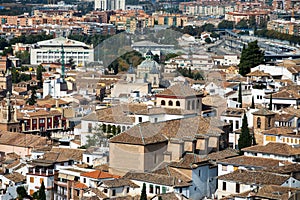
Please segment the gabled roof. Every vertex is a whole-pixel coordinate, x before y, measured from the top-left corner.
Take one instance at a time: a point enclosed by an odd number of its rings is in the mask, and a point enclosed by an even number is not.
[[[161,185],[177,187],[189,187],[191,184],[179,179],[178,178],[164,175],[151,173],[135,173],[129,172],[123,176],[123,178],[140,181],[152,183]]]
[[[254,167],[259,169],[271,167],[279,166],[279,164],[283,162],[283,161],[267,158],[256,157],[244,156],[236,156],[238,157],[234,157],[218,161],[217,162],[217,163],[225,165],[243,166],[250,167]]]
[[[12,173],[4,175],[4,177],[15,183],[19,183],[24,182],[25,184],[26,180],[26,176],[23,176],[22,174],[15,172]]]
[[[179,159],[181,160],[177,162],[174,162],[170,163],[171,168],[172,167],[179,168],[190,169],[197,168],[199,163],[208,163],[209,159],[205,158],[204,158],[201,156],[196,154],[186,153],[183,158]]]
[[[251,72],[245,75],[248,76],[263,77],[268,77],[272,76],[268,73],[262,72],[264,71],[257,70],[252,72]]]
[[[171,120],[163,122],[155,123],[146,122],[136,125],[128,130],[117,135],[110,139],[110,142],[117,143],[123,143],[139,145],[144,145],[158,143],[162,142],[166,142],[170,139],[193,139],[196,137],[206,137],[210,135],[218,136],[224,132],[220,129],[218,125],[218,121],[209,119],[210,118],[204,118],[200,116],[191,117],[182,119]]]
[[[252,113],[253,115],[266,116],[270,115],[274,115],[277,114],[273,112],[268,109],[263,107],[264,108],[259,109],[259,110]]]
[[[242,151],[247,152],[252,152],[263,153],[279,155],[287,156],[298,155],[300,154],[300,147],[293,147],[285,143],[280,143],[270,142],[266,145],[258,145],[245,148],[242,149]]]
[[[115,178],[120,178],[120,176],[113,175],[106,172],[105,172],[98,170],[94,170],[96,171],[86,172],[81,174],[81,176],[87,177],[95,179],[100,179]]]
[[[106,180],[102,181],[102,185],[103,183],[104,187],[113,188],[128,186],[130,186],[132,188],[139,188],[139,186],[134,183],[130,180],[125,178],[119,178],[121,179]]]
[[[172,86],[157,94],[156,96],[159,97],[170,96],[168,97],[181,98],[191,97],[193,96],[195,97],[203,94],[198,93],[189,86],[184,84],[176,84]]]
[[[291,177],[287,175],[282,175],[273,173],[257,171],[245,170],[240,170],[240,169],[225,175],[218,176],[219,181],[220,180],[231,181],[244,184],[251,185],[255,184],[260,185],[267,185],[271,184],[276,185],[281,185],[287,180]]]
[[[19,133],[14,132],[0,131],[0,144],[7,145],[25,147],[40,147],[46,145],[47,145],[47,138],[35,135]]]

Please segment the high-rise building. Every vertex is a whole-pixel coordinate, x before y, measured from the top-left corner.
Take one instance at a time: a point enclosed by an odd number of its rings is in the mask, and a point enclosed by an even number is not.
[[[125,0],[95,0],[95,10],[125,10]]]

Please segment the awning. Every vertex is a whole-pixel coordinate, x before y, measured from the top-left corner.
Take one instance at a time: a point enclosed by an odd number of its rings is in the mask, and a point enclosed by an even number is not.
[[[58,177],[59,178],[67,179],[67,176],[69,175],[65,174],[59,174]]]

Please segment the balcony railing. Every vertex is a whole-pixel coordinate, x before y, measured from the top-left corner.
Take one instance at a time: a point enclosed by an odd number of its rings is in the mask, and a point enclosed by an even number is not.
[[[53,176],[55,172],[53,169],[48,169],[44,170],[46,169],[41,169],[29,168],[29,170],[28,174],[37,175],[49,176]]]

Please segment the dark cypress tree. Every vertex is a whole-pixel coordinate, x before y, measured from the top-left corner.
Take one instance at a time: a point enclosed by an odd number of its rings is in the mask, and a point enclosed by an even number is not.
[[[42,180],[41,186],[39,190],[39,200],[46,200],[45,186],[43,181]]]
[[[270,110],[272,110],[272,93],[270,96],[269,109]]]
[[[242,124],[240,137],[238,141],[238,145],[240,152],[241,150],[242,149],[248,147],[252,145],[252,136],[250,135],[250,131],[249,131],[247,118],[246,114],[244,114]]]
[[[238,101],[240,104],[240,108],[242,108],[242,86],[240,81],[239,86],[238,97]]]
[[[140,200],[147,200],[146,186],[145,182],[144,184],[143,182],[143,188],[142,188]]]
[[[254,98],[252,95],[252,101],[250,109],[251,107],[251,109],[255,109],[255,105]]]

